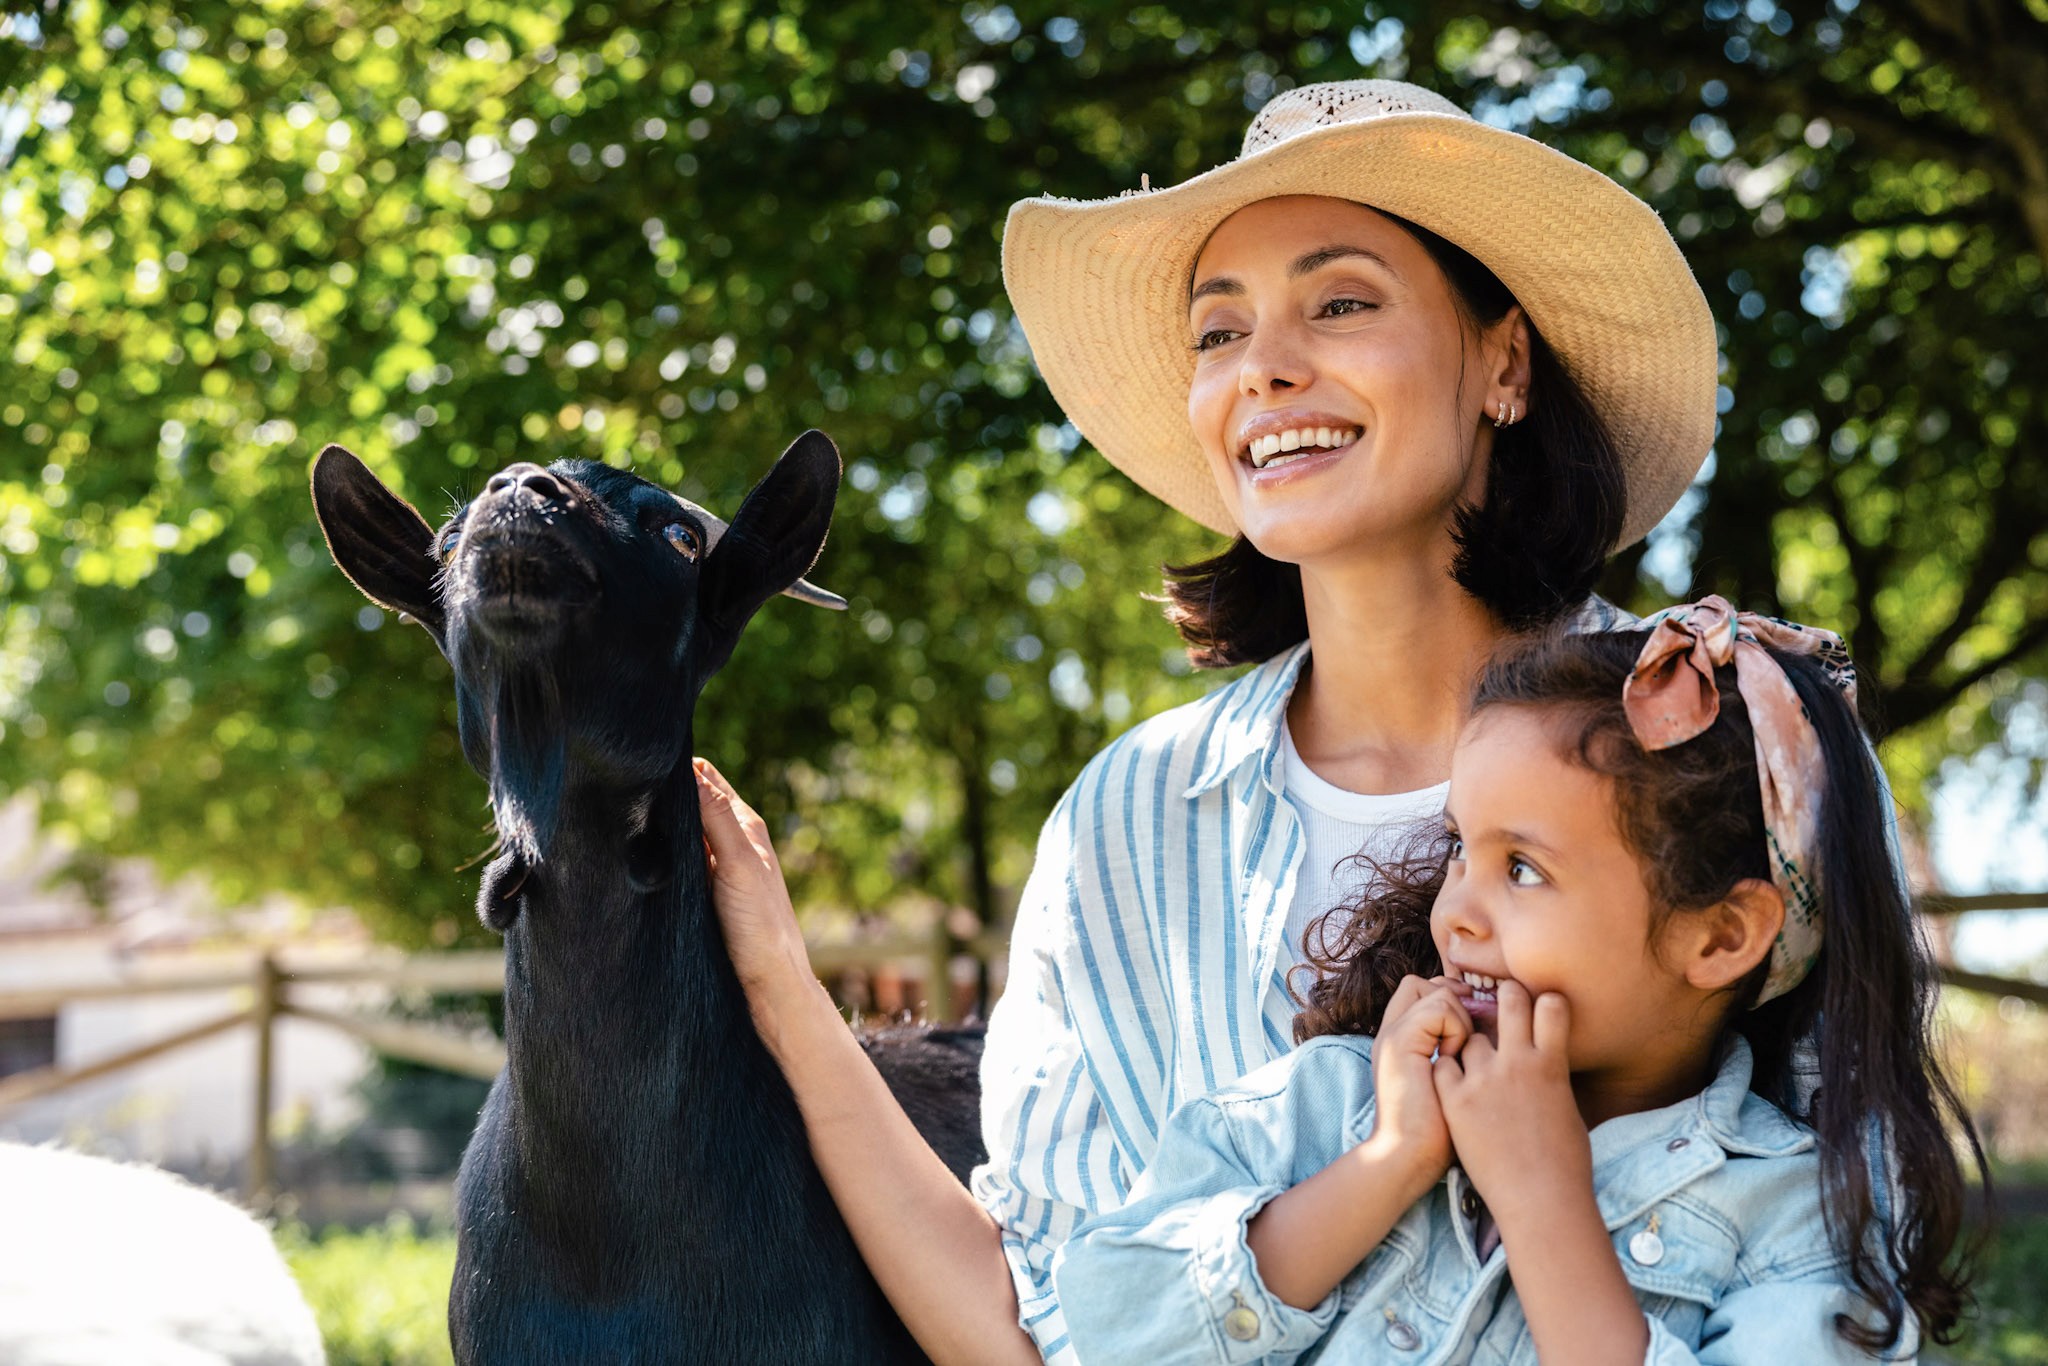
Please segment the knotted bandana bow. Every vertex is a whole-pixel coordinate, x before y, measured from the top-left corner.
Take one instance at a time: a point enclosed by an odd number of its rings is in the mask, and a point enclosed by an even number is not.
[[[1720,698],[1713,671],[1731,661],[1753,727],[1768,851],[1774,882],[1786,900],[1785,922],[1773,946],[1766,982],[1755,1003],[1761,1005],[1798,985],[1819,955],[1822,931],[1816,884],[1810,870],[1819,823],[1825,770],[1816,732],[1786,674],[1763,648],[1814,656],[1854,707],[1856,675],[1844,643],[1834,633],[1736,609],[1717,595],[1668,609],[1645,621],[1654,628],[1624,686],[1624,707],[1634,733],[1647,751],[1676,746],[1708,730],[1718,715]]]

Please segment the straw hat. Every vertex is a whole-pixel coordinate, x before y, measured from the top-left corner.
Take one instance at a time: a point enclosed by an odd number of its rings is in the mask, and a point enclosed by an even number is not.
[[[1269,197],[1306,194],[1353,200],[1416,222],[1466,250],[1496,273],[1611,428],[1627,482],[1627,508],[1617,549],[1645,536],[1695,477],[1713,440],[1718,362],[1714,323],[1705,298],[1672,238],[1652,209],[1594,169],[1527,137],[1481,123],[1440,96],[1404,81],[1358,80],[1304,86],[1276,96],[1254,117],[1237,159],[1174,187],[1090,202],[1035,197],[1012,206],[1003,243],[1005,285],[1050,391],[1083,435],[1139,485],[1198,522],[1226,535],[1237,531],[1186,417],[1186,396],[1195,363],[1187,339],[1187,308],[1195,257],[1214,229],[1236,209]]]

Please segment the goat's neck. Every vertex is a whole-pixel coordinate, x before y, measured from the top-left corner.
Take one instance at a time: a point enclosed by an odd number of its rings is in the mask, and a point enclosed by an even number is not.
[[[546,858],[528,872],[519,915],[506,934],[508,1078],[524,1122],[517,1125],[529,1164],[604,1161],[591,1144],[633,1144],[671,1124],[690,1092],[719,1087],[760,1048],[712,911],[693,776],[686,763],[654,794],[569,786]],[[669,822],[663,839],[676,853],[673,880],[650,891],[637,890],[629,880],[627,843],[650,796],[656,820]]]

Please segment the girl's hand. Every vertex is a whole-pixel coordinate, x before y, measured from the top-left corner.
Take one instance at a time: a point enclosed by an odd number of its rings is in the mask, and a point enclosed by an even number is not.
[[[1503,1228],[1549,1201],[1587,1202],[1593,1193],[1590,1139],[1571,1087],[1566,1047],[1570,1008],[1562,995],[1548,991],[1533,1001],[1521,983],[1502,981],[1497,994],[1498,1043],[1490,1043],[1483,1035],[1469,1039],[1458,1056],[1439,1059],[1432,1080],[1461,1165]]]
[[[765,823],[706,759],[693,759],[697,781],[712,895],[727,950],[758,1021],[775,993],[792,986],[808,990],[816,983],[783,877]]]
[[[1433,1080],[1432,1058],[1452,1059],[1474,1037],[1473,1023],[1460,998],[1471,988],[1444,976],[1426,980],[1412,975],[1405,977],[1390,1000],[1374,1043],[1373,1060],[1376,1117],[1374,1129],[1366,1144],[1413,1161],[1423,1191],[1440,1179],[1452,1161],[1452,1138]]]

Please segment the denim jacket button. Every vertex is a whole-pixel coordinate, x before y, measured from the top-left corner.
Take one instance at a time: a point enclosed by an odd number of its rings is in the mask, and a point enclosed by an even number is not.
[[[1388,1342],[1396,1349],[1402,1351],[1412,1351],[1421,1345],[1421,1337],[1417,1330],[1407,1322],[1395,1319],[1388,1324],[1385,1335]]]
[[[1235,1341],[1246,1342],[1254,1340],[1259,1335],[1260,1323],[1256,1312],[1240,1304],[1224,1314],[1223,1325],[1225,1334]]]
[[[1628,1246],[1631,1257],[1639,1264],[1646,1266],[1654,1265],[1661,1261],[1665,1249],[1661,1238],[1653,1229],[1646,1229],[1637,1233],[1630,1238]]]
[[[1683,1137],[1678,1137],[1673,1139],[1666,1145],[1669,1152],[1678,1152],[1689,1146],[1690,1139]]]

